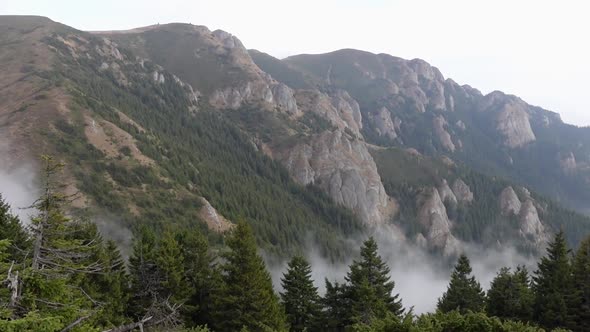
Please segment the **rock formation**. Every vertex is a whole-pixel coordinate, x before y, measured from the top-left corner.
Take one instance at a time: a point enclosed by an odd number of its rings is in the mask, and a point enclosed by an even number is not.
[[[499,200],[500,200],[500,211],[504,216],[517,215],[519,214],[521,207],[521,203],[516,193],[511,186],[507,187],[501,192]]]
[[[359,215],[364,222],[370,224],[380,224],[386,222],[395,210],[395,204],[386,194],[375,164],[364,143],[358,139],[350,137],[339,130],[325,132],[312,139],[308,142],[299,144],[285,151],[275,153],[285,165],[297,182],[304,185],[311,184],[319,185],[338,203],[350,208]]]
[[[474,197],[474,196],[469,187],[462,179],[458,178],[453,182],[452,189],[458,201],[464,203],[469,203],[473,201]]]
[[[439,142],[447,151],[454,152],[456,147],[452,140],[450,135],[447,131],[445,127],[448,124],[442,115],[437,115],[433,120],[433,130]]]
[[[386,137],[392,140],[398,137],[397,135],[394,122],[392,120],[390,111],[384,107],[380,107],[377,111],[373,113],[369,113],[369,120],[374,127],[378,135]]]
[[[455,238],[451,232],[452,225],[447,216],[446,209],[436,188],[430,188],[426,190],[424,200],[419,209],[418,214],[418,220],[422,226],[426,229],[425,237],[430,248],[439,250],[446,256],[451,256],[457,254],[460,250],[460,242]]]

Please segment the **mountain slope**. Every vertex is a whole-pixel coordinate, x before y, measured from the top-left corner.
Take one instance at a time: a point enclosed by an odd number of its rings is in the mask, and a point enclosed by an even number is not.
[[[283,61],[290,70],[299,69],[304,77],[312,77],[306,81],[323,89],[343,88],[359,102],[364,122],[363,134],[369,142],[385,146],[401,146],[412,147],[430,155],[446,154],[486,173],[503,176],[540,191],[566,205],[583,212],[589,210],[590,192],[590,128],[580,128],[563,123],[558,114],[527,104],[517,97],[494,92],[484,96],[478,91],[468,86],[460,86],[450,79],[444,79],[439,70],[418,59],[406,60],[383,54],[375,54],[353,50],[341,50],[327,54],[291,56]],[[269,61],[254,57],[258,64],[272,75],[281,73],[277,66],[268,66]]]
[[[482,96],[475,90],[455,84],[424,62],[345,49],[325,56],[303,56],[280,60],[256,51],[248,52],[237,38],[225,32],[187,24],[157,25],[133,30],[87,33],[39,17],[1,17],[0,34],[3,45],[0,64],[7,74],[0,88],[0,123],[4,140],[10,140],[8,167],[17,167],[40,153],[50,153],[68,162],[64,181],[70,183],[68,191],[82,193],[73,205],[74,211],[92,216],[115,215],[113,223],[134,229],[141,223],[160,230],[168,227],[199,228],[209,234],[210,241],[221,244],[223,231],[242,218],[253,224],[260,247],[273,256],[285,256],[316,245],[324,256],[342,260],[350,250],[347,238],[377,230],[401,241],[410,241],[447,256],[457,255],[468,242],[486,246],[513,245],[526,252],[538,253],[551,232],[563,227],[573,244],[590,231],[590,219],[562,208],[525,187],[535,188],[535,183],[518,175],[524,164],[536,161],[541,150],[526,150],[546,139],[560,150],[567,143],[550,138],[560,129],[583,142],[585,130],[569,131],[553,114],[531,108],[514,97],[499,95]],[[574,180],[584,175],[583,143],[574,153],[575,164],[567,154],[559,161]],[[564,181],[565,175],[546,174],[549,181]],[[486,128],[484,123],[500,117],[497,128]],[[544,134],[539,125],[547,115],[549,123]],[[564,183],[563,193],[572,194],[571,188]],[[496,178],[489,175],[501,175],[513,181]],[[513,166],[501,158],[511,157]]]

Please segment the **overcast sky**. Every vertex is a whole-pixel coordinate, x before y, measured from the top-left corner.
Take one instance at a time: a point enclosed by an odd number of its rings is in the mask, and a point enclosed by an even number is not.
[[[590,68],[590,7],[585,1],[505,0],[431,0],[384,1],[380,0],[294,0],[290,1],[268,0],[164,0],[100,0],[0,0],[0,14],[29,14],[42,15],[82,30],[103,30],[126,29],[158,23],[183,22],[207,26],[211,29],[223,29],[237,36],[249,48],[254,48],[278,57],[302,53],[321,53],[343,48],[355,48],[377,53],[385,53],[406,58],[422,58],[440,69],[445,77],[449,77],[461,84],[468,84],[486,93],[496,90],[518,95],[528,102],[560,113],[566,122],[581,125],[590,125],[590,99],[588,95]]]

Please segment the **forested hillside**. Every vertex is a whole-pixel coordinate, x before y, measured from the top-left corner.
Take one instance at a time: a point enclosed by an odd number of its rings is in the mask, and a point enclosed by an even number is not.
[[[424,63],[349,50],[322,57],[295,57],[282,61],[258,52],[248,52],[237,38],[225,32],[187,24],[158,25],[135,30],[90,34],[38,17],[5,17],[0,25],[2,42],[12,47],[2,49],[3,84],[1,91],[3,138],[10,143],[3,167],[16,167],[23,163],[38,164],[38,154],[48,154],[65,163],[65,194],[77,194],[69,212],[91,219],[107,215],[108,222],[136,234],[145,226],[159,233],[168,227],[201,231],[213,247],[223,248],[225,234],[240,219],[251,225],[259,247],[273,260],[287,257],[311,246],[333,261],[341,261],[353,251],[348,239],[378,231],[422,247],[433,254],[455,259],[469,243],[487,247],[514,246],[525,254],[540,255],[553,233],[562,229],[575,248],[590,229],[590,220],[526,188],[532,183],[495,167],[496,160],[477,159],[486,168],[460,156],[476,156],[475,149],[489,156],[506,153],[505,147],[485,152],[479,145],[494,149],[490,141],[508,139],[473,129],[465,132],[489,141],[454,137],[447,123],[471,127],[473,121],[482,121],[473,90],[446,82],[446,89],[455,89],[453,111],[442,113],[440,107],[451,108],[447,94],[435,94],[438,72]],[[425,77],[420,83],[395,91],[412,72]],[[368,67],[347,72],[351,56]],[[373,72],[386,71],[384,81],[375,81]],[[424,95],[424,99],[407,99],[409,91]],[[327,64],[331,68],[329,77],[320,76]],[[416,112],[420,100],[426,112]],[[579,157],[575,174],[581,175]]]
[[[134,239],[132,254],[128,262],[124,261],[114,243],[105,240],[92,224],[83,220],[69,218],[63,213],[69,198],[59,193],[60,183],[54,181],[63,166],[46,157],[46,188],[36,204],[38,214],[31,219],[27,228],[10,213],[10,208],[0,197],[0,272],[7,277],[0,291],[0,330],[5,331],[131,331],[136,329],[154,331],[447,331],[560,331],[564,327],[580,332],[588,329],[588,296],[590,292],[590,237],[585,239],[572,259],[562,232],[557,234],[532,275],[522,266],[500,269],[486,294],[473,275],[468,257],[461,255],[454,269],[446,293],[431,295],[440,296],[436,312],[416,316],[398,295],[387,264],[381,258],[377,244],[372,237],[365,241],[346,275],[343,284],[326,279],[326,292],[321,296],[311,277],[311,267],[304,256],[294,255],[283,274],[281,294],[276,294],[263,260],[259,255],[251,227],[245,222],[239,222],[227,238],[227,247],[218,252],[209,247],[203,234],[197,230],[189,231],[168,227],[157,235],[148,227],[143,227]]]

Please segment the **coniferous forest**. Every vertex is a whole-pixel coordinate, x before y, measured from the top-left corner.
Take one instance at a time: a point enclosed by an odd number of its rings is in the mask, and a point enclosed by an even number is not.
[[[325,294],[320,294],[311,277],[312,267],[303,255],[294,255],[283,273],[280,293],[275,291],[265,263],[260,255],[252,229],[247,222],[239,221],[219,247],[210,247],[206,238],[199,229],[165,229],[157,234],[148,228],[141,228],[135,238],[131,255],[126,260],[113,242],[105,240],[91,221],[68,216],[65,212],[70,197],[63,195],[57,176],[63,165],[45,156],[45,175],[43,193],[32,205],[38,213],[29,220],[20,220],[11,213],[11,207],[0,198],[0,274],[2,281],[0,292],[0,331],[213,331],[565,331],[590,331],[590,238],[586,238],[576,251],[570,250],[562,232],[556,234],[534,272],[522,266],[501,268],[486,293],[474,276],[468,256],[462,255],[457,259],[445,294],[431,294],[438,299],[436,312],[417,315],[400,298],[389,268],[380,255],[377,242],[371,237],[360,247],[360,255],[352,263],[342,282],[325,279]]]

